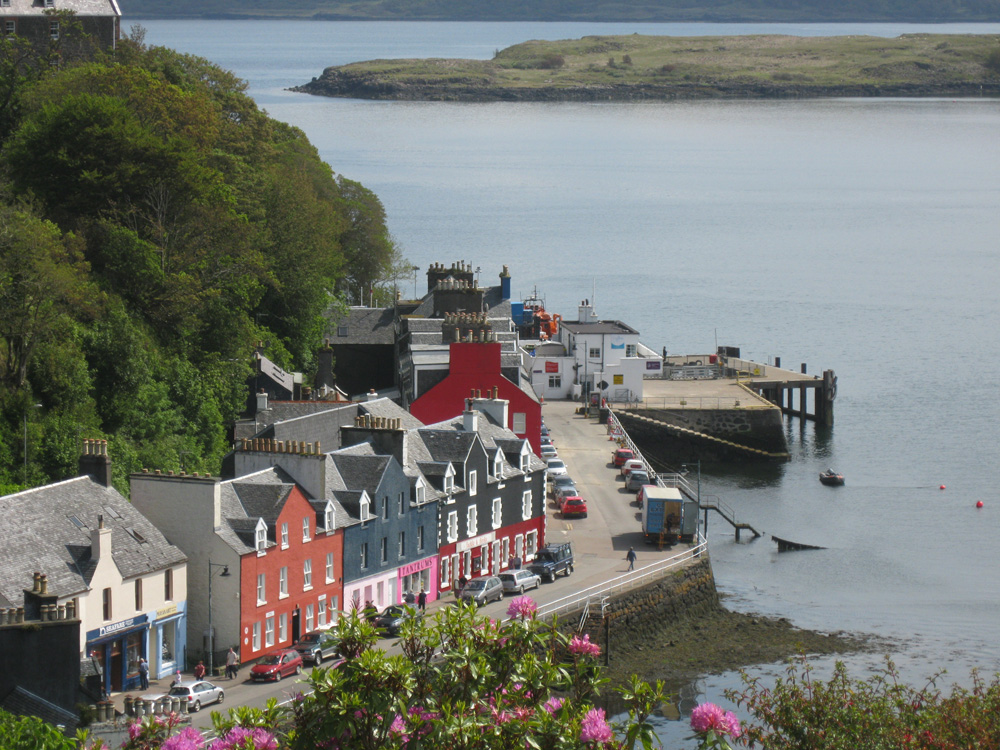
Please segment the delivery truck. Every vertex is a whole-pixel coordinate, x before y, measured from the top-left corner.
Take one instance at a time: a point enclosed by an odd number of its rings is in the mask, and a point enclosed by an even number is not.
[[[678,488],[647,486],[643,488],[644,494],[642,509],[642,529],[646,543],[660,543],[673,544],[682,533],[684,503],[684,498]],[[693,511],[696,515],[696,506]]]

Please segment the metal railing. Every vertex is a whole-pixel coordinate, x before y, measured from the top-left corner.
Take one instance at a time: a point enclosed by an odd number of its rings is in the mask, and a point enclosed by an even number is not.
[[[635,410],[646,409],[650,410],[680,408],[689,409],[706,409],[713,410],[737,408],[756,405],[752,399],[744,397],[714,396],[694,396],[677,395],[673,396],[647,397],[640,401],[635,401],[616,403],[615,406],[624,410]]]
[[[577,593],[540,606],[536,617],[549,617],[568,614],[584,608],[590,609],[592,603],[601,606],[603,611],[605,604],[602,599],[641,587],[665,577],[673,570],[700,556],[707,551],[707,543],[704,537],[699,535],[699,543],[685,551],[596,585]]]

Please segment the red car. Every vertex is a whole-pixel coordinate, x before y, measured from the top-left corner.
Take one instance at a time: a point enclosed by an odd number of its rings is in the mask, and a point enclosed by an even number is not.
[[[587,505],[581,496],[568,496],[562,500],[561,511],[563,518],[574,517],[579,517],[586,518],[588,514]]]
[[[621,468],[625,461],[634,458],[634,454],[631,449],[623,448],[619,448],[612,454],[612,461],[615,468]]]
[[[301,655],[295,649],[283,649],[262,658],[251,668],[250,676],[253,681],[265,681],[270,680],[279,681],[285,676],[300,674],[302,670],[303,662]]]

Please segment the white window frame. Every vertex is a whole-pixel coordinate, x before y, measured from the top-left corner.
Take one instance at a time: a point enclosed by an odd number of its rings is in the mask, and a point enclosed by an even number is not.
[[[60,26],[58,21],[50,21],[50,36],[51,40],[58,40],[60,37]]]
[[[287,566],[282,566],[279,571],[279,599],[288,597],[288,570]]]
[[[594,360],[596,359],[599,360],[601,356],[601,351],[600,347],[594,347],[588,345],[588,358]]]
[[[336,526],[334,508],[332,502],[328,502],[325,507],[324,512],[324,523],[326,532],[331,533],[336,530]]]
[[[520,455],[520,469],[525,475],[526,481],[529,477],[529,469],[530,461],[527,448],[526,446],[522,448],[522,452]]]
[[[420,525],[417,529],[417,551],[421,553],[424,549],[425,539],[425,535],[424,526]]]
[[[271,647],[274,645],[275,627],[275,619],[273,613],[265,617],[264,639],[265,647]]]
[[[360,553],[360,569],[368,569],[368,542],[362,542],[359,549]]]
[[[363,495],[360,501],[360,520],[363,522],[369,519],[370,513],[370,499],[365,495]]]
[[[16,21],[11,19],[12,20],[6,20],[5,25],[5,33],[8,35],[12,35],[16,34]],[[9,0],[8,1],[8,5],[3,7],[9,7]]]
[[[470,505],[467,510],[467,536],[472,537],[476,536],[478,532],[478,507],[475,505]]]
[[[446,588],[450,585],[451,579],[451,561],[450,557],[443,557],[441,560],[441,571],[440,584],[442,588]]]
[[[510,557],[510,541],[509,537],[504,537],[501,541],[501,567],[505,567],[508,565]]]
[[[477,471],[471,470],[468,474],[468,482],[469,496],[474,496],[477,494],[478,486],[478,482]]]
[[[397,500],[397,516],[400,517],[404,515],[405,499],[405,492],[399,492]]]
[[[388,496],[383,497],[382,516],[383,520],[388,520],[389,516],[389,500]]]
[[[312,631],[314,628],[314,604],[307,604],[305,608],[306,612],[305,619],[305,628],[306,632]]]
[[[260,606],[267,603],[266,596],[266,573],[259,573],[257,577],[257,605]]]
[[[633,358],[637,356],[637,344],[626,344],[625,351],[625,358]]]
[[[308,516],[303,518],[302,529],[303,527],[303,537],[302,541],[307,542],[311,541],[310,532],[310,519]]]
[[[502,523],[502,499],[499,497],[493,499],[492,504],[492,528],[497,529],[501,527]]]
[[[404,558],[406,554],[405,549],[405,531],[399,531],[398,548],[398,556],[400,559]]]
[[[443,484],[444,492],[451,494],[454,490],[454,477],[450,475],[446,474],[444,477]]]
[[[538,551],[537,543],[538,539],[538,530],[533,530],[528,532],[527,532],[525,537],[526,551],[527,556],[533,557]]]
[[[255,529],[255,546],[258,556],[266,555],[267,531],[267,527],[263,519],[259,519]]]
[[[388,548],[387,537],[382,537],[380,543],[380,564],[387,564],[388,560]]]
[[[284,522],[281,526],[281,549],[287,549],[289,545],[288,522]]]
[[[253,624],[252,633],[252,651],[259,651],[261,647],[261,622],[258,621]]]
[[[493,467],[494,477],[500,481],[503,477],[503,460],[502,453],[499,449],[494,457]]]
[[[327,623],[327,609],[326,594],[319,597],[317,604],[317,626],[320,628],[325,628]]]
[[[415,501],[417,504],[421,504],[425,502],[425,487],[422,481],[418,479],[415,488]]]
[[[526,432],[526,413],[522,412],[514,412],[512,415],[512,430],[515,434],[522,435]]]
[[[489,557],[490,546],[485,544],[480,547],[480,574],[485,576],[489,571]]]
[[[303,561],[303,591],[307,591],[313,589],[312,578],[312,559],[310,558]]]
[[[456,542],[458,538],[458,524],[457,511],[450,511],[448,515],[447,534],[447,540],[450,544]]]
[[[529,520],[531,517],[533,494],[531,490],[525,490],[522,494],[522,520]]]
[[[326,556],[325,573],[326,583],[335,583],[335,572],[334,553],[329,551]]]
[[[287,613],[280,613],[278,620],[278,643],[284,643],[288,637],[287,618]]]
[[[561,388],[561,374],[550,374],[548,377],[548,388],[559,389]]]
[[[515,557],[520,558],[523,565],[524,559],[523,551],[524,549],[524,538],[522,534],[517,534],[514,538]]]

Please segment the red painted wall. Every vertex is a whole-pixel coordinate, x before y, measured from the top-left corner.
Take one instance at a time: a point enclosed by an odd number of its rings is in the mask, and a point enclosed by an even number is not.
[[[300,634],[306,632],[306,605],[313,605],[314,629],[318,627],[317,617],[319,596],[326,594],[328,627],[334,620],[333,602],[336,601],[337,610],[343,610],[343,531],[338,529],[331,533],[317,532],[316,512],[296,485],[292,490],[277,521],[275,535],[278,545],[268,548],[265,555],[252,552],[243,556],[240,563],[241,621],[241,661],[248,662],[281,648],[287,648],[293,643],[293,612],[297,606],[300,611]],[[274,617],[275,643],[270,647],[266,646],[265,616],[272,613]],[[312,559],[312,589],[303,591],[303,567],[306,559]],[[280,568],[288,566],[288,597],[279,598]],[[264,572],[266,604],[257,605],[257,575]],[[326,555],[333,552],[334,568],[334,583],[326,583]],[[261,649],[253,651],[253,625],[256,621],[261,623]],[[280,641],[279,617],[283,613],[287,614],[288,626],[286,640]],[[281,549],[280,528],[288,522],[288,549]],[[310,517],[310,541],[303,542],[302,518]]]
[[[422,395],[410,405],[410,411],[415,417],[426,424],[431,424],[456,417],[464,411],[466,398],[470,397],[472,390],[480,390],[483,398],[488,398],[493,387],[498,389],[498,398],[509,401],[507,428],[513,429],[513,414],[524,412],[526,432],[518,436],[527,438],[536,454],[540,452],[541,404],[501,374],[501,343],[451,343],[449,375],[441,382]]]

